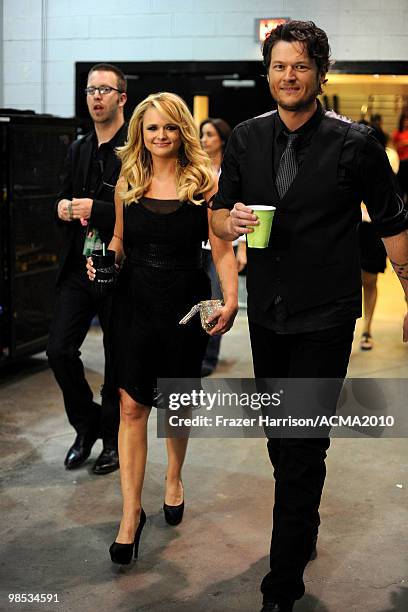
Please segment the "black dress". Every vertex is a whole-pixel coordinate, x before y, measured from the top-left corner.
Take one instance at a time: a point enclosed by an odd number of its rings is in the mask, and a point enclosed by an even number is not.
[[[144,197],[139,201],[124,207],[124,249],[126,257],[119,278],[113,301],[112,318],[112,338],[114,386],[125,390],[134,400],[147,405],[157,405],[157,378],[200,378],[202,362],[208,340],[208,336],[201,326],[198,314],[185,325],[179,325],[179,321],[195,303],[211,297],[210,281],[201,264],[201,243],[208,238],[207,208],[205,202],[201,205],[175,200],[161,200]]]

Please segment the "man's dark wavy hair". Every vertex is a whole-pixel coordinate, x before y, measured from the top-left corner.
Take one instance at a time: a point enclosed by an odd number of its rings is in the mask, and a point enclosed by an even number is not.
[[[319,75],[324,77],[328,71],[330,66],[330,47],[326,33],[315,25],[313,21],[299,21],[293,20],[278,26],[268,34],[262,46],[263,62],[268,72],[270,67],[272,48],[280,41],[291,42],[298,42],[306,46],[310,58],[315,60]],[[323,92],[320,84],[319,89],[319,95]]]

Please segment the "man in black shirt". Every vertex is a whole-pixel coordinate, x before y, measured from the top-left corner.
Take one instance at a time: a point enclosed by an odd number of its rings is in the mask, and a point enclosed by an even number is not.
[[[360,220],[360,203],[364,199],[373,223],[381,236],[405,291],[408,296],[408,213],[396,191],[393,174],[385,154],[370,130],[332,112],[324,112],[316,98],[321,92],[329,66],[329,46],[326,34],[311,22],[292,21],[276,28],[264,42],[263,52],[271,93],[277,104],[277,110],[244,122],[236,127],[230,139],[223,161],[218,193],[213,203],[212,226],[218,237],[231,240],[254,231],[249,227],[259,224],[250,205],[270,204],[276,207],[269,245],[264,249],[248,248],[248,315],[255,376],[259,378],[331,378],[343,380],[347,371],[356,318],[361,316],[361,281],[356,228]],[[325,460],[330,438],[282,438],[268,439],[268,449],[276,480],[270,564],[271,570],[262,581],[263,611],[290,612],[296,600],[304,594],[303,571],[308,561],[315,556],[319,522],[319,505],[325,477]],[[408,340],[408,320],[404,319],[404,340]],[[337,390],[331,400],[335,406],[338,396]]]
[[[120,170],[120,163],[114,149],[124,144],[127,134],[123,111],[126,100],[126,78],[117,67],[107,64],[98,64],[89,71],[86,91],[88,109],[94,124],[94,130],[72,144],[67,155],[60,193],[56,203],[56,220],[62,232],[62,246],[57,284],[57,295],[54,315],[47,351],[49,362],[63,393],[65,407],[69,421],[76,431],[77,435],[65,458],[66,469],[76,468],[84,463],[91,453],[92,447],[98,437],[103,438],[103,450],[93,467],[94,474],[106,474],[119,468],[117,445],[119,417],[118,400],[102,388],[102,406],[93,401],[93,394],[85,377],[79,350],[94,316],[98,315],[104,334],[105,364],[105,381],[110,369],[108,365],[109,356],[107,334],[110,305],[110,297],[98,297],[86,274],[86,257],[93,249],[101,248],[102,244],[108,245],[112,237],[115,220],[114,195],[115,186]]]

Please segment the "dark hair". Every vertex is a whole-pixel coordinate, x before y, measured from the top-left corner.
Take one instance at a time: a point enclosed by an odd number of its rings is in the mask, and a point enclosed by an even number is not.
[[[126,92],[127,88],[127,81],[124,73],[117,67],[111,64],[105,63],[98,63],[91,68],[88,73],[88,79],[90,74],[96,71],[106,71],[111,72],[115,74],[117,79],[117,88],[121,93]]]
[[[387,140],[387,135],[383,130],[381,126],[382,118],[382,114],[376,113],[370,116],[370,126],[375,131],[375,136],[380,143],[385,149]]]
[[[229,124],[224,120],[220,118],[207,118],[200,123],[199,131],[201,138],[203,126],[208,123],[214,127],[218,134],[222,142],[223,146],[223,150],[225,150],[228,140],[231,134],[232,130]]]
[[[268,71],[270,66],[272,49],[279,41],[292,42],[298,42],[306,46],[309,57],[316,62],[319,75],[324,77],[328,71],[330,66],[330,48],[326,33],[315,25],[313,21],[299,21],[293,20],[286,23],[279,25],[268,34],[262,46],[263,62]],[[319,89],[319,95],[323,92],[320,84]]]
[[[404,110],[403,110],[400,116],[398,128],[398,131],[401,132],[403,131],[403,127],[404,121],[408,119],[408,109]]]
[[[376,114],[371,115],[370,120],[371,124],[378,124],[382,122],[382,115],[378,113],[374,113]]]

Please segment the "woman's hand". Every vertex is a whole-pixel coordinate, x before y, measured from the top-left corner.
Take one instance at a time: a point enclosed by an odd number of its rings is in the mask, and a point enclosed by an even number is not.
[[[93,262],[92,257],[88,257],[86,265],[87,273],[89,280],[93,281],[95,280],[96,270],[93,266]],[[114,266],[115,278],[118,275],[120,266],[119,266],[116,262]]]
[[[210,322],[217,321],[216,325],[207,333],[211,336],[221,334],[225,334],[232,326],[235,318],[238,311],[238,306],[235,302],[235,304],[226,304],[220,309],[215,313],[207,319],[207,323],[212,323]]]
[[[93,268],[93,261],[91,257],[88,257],[87,259],[86,270],[87,268],[87,273],[89,280],[94,281],[96,272],[95,268]]]

